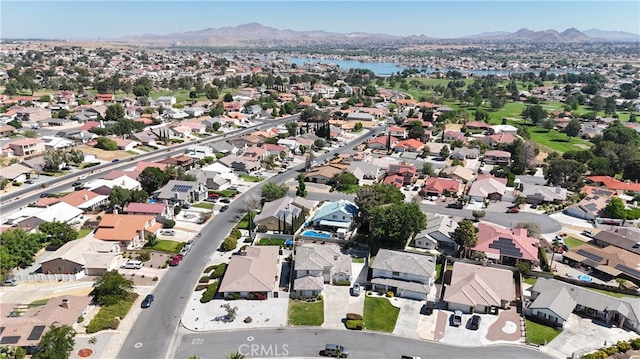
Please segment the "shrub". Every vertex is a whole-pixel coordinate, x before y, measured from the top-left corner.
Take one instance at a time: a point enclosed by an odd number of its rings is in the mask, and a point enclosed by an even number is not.
[[[617,348],[620,353],[624,353],[630,350],[631,350],[631,344],[627,341],[618,341],[616,344]]]
[[[217,279],[222,277],[226,269],[227,265],[228,264],[223,263],[218,265],[217,265],[213,272],[209,276],[213,279]]]
[[[359,314],[355,313],[347,313],[346,315],[346,319],[349,320],[362,320],[363,318],[363,316]]]
[[[389,290],[386,294],[386,295],[388,298],[392,298],[394,297],[394,293],[390,291]]]
[[[241,298],[240,294],[238,293],[229,293],[225,298],[225,300],[237,300]]]
[[[81,323],[85,320],[84,315],[83,317],[82,315],[78,317],[77,322],[77,323]]]
[[[174,227],[176,223],[174,220],[169,219],[165,219],[163,222],[163,228],[174,228]]]
[[[247,316],[244,320],[245,323],[250,323],[252,322],[252,318],[249,316]]]
[[[237,239],[241,237],[242,237],[242,235],[240,231],[237,227],[234,227],[229,235],[235,237]]]
[[[607,356],[610,356],[615,354],[619,351],[618,350],[617,346],[609,346],[611,347],[604,348],[605,353],[606,351]]]
[[[213,283],[209,285],[208,285],[206,290],[203,294],[200,300],[201,303],[206,303],[212,300],[215,296],[217,292],[218,287],[218,283],[217,281]]]
[[[199,283],[208,283],[210,279],[210,277],[208,276],[203,276],[199,279]]]
[[[137,258],[139,261],[146,262],[150,260],[151,258],[150,252],[148,251],[142,251],[138,253]]]
[[[180,212],[182,208],[181,206],[177,205],[174,208],[174,215],[177,216]]]
[[[225,239],[221,245],[221,249],[226,252],[229,251],[234,250],[237,246],[237,239],[233,237],[230,236],[226,238]]]
[[[167,263],[164,263],[161,267],[161,269],[166,269],[168,267]]]
[[[322,301],[324,297],[323,296],[322,294],[318,294],[316,298],[317,300]]]
[[[581,357],[584,359],[604,359],[608,356],[607,355],[604,351],[600,350],[598,351],[586,354]]]
[[[640,350],[640,337],[639,337],[631,340],[631,346],[632,346],[634,350]]]
[[[334,285],[339,286],[350,286],[351,284],[351,282],[347,280],[348,281],[336,281],[335,280]]]
[[[363,321],[361,320],[347,320],[345,324],[346,324],[346,328],[352,330],[362,330],[363,328]]]
[[[212,265],[207,267],[206,267],[203,273],[208,273],[215,269],[218,266],[214,265]]]
[[[196,286],[195,291],[200,291],[205,289],[209,286],[207,285],[200,284]]]
[[[152,280],[153,281],[158,281],[158,277],[156,276],[154,276]]]

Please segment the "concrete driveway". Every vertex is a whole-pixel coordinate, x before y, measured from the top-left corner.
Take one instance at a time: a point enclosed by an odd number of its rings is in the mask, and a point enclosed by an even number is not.
[[[450,311],[442,311],[447,314],[447,324],[442,338],[439,342],[444,343],[465,346],[483,346],[495,343],[486,338],[489,328],[497,319],[497,317],[492,315],[480,315],[482,319],[481,320],[479,330],[472,330],[468,329],[469,322],[473,314],[462,314],[462,324],[458,327],[451,326],[450,323],[452,312]]]
[[[415,300],[400,298],[392,298],[391,303],[395,306],[399,306],[400,310],[393,334],[399,336],[416,339],[420,338],[417,332],[418,327],[421,317],[420,312],[423,302]]]
[[[595,323],[589,318],[584,318],[572,313],[565,324],[563,332],[552,341],[545,346],[540,346],[542,351],[556,357],[571,357],[573,353],[583,354],[615,343],[620,340],[628,340],[637,337],[637,333],[625,330],[615,327],[610,327]]]
[[[350,287],[346,286],[341,286],[325,285],[323,293],[324,297],[324,322],[322,328],[343,329],[347,330],[342,322],[346,314],[349,309],[345,306],[350,302]]]

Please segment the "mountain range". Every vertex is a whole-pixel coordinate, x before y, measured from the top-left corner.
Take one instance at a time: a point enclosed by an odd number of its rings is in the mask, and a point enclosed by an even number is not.
[[[189,46],[257,46],[266,47],[285,44],[294,46],[298,45],[351,44],[414,44],[444,41],[476,42],[481,41],[506,42],[543,42],[547,43],[564,42],[640,41],[640,35],[619,31],[608,31],[596,29],[592,29],[582,32],[574,28],[570,28],[560,32],[554,30],[534,31],[524,28],[514,32],[486,32],[470,36],[453,39],[440,39],[423,35],[399,36],[377,33],[373,34],[360,32],[344,33],[327,32],[322,30],[306,31],[297,31],[289,29],[282,30],[257,23],[250,23],[242,25],[207,29],[162,35],[148,34],[136,36],[131,36],[111,40],[117,42],[156,45]]]

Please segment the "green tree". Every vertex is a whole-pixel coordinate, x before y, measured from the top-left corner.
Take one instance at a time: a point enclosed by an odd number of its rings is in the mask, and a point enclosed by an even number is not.
[[[473,218],[474,216],[475,221],[479,221],[479,219],[484,218],[486,214],[485,211],[481,210],[473,210],[472,213]]]
[[[534,222],[521,222],[516,224],[515,228],[525,228],[527,231],[527,236],[533,238],[542,238],[541,233],[541,228],[539,224]]]
[[[422,167],[422,174],[429,176],[431,176],[430,177],[435,175],[435,172],[431,163],[425,162]]]
[[[0,234],[0,269],[2,276],[19,265],[29,265],[33,263],[35,255],[41,248],[46,238],[43,233],[29,233],[21,229],[8,229]]]
[[[44,163],[44,169],[48,171],[55,172],[60,172],[61,167],[64,162],[64,156],[62,152],[58,150],[49,150],[44,153],[43,157]]]
[[[147,192],[143,190],[134,190],[130,192],[131,197],[130,200],[131,203],[146,203],[149,198],[149,196]]]
[[[284,185],[285,184],[279,185],[271,180],[262,187],[262,198],[264,202],[270,202],[281,198],[285,196],[289,190],[288,186]]]
[[[56,221],[51,222],[44,222],[39,225],[39,230],[46,236],[50,246],[59,247],[70,241],[77,239],[78,232],[69,224]]]
[[[377,183],[371,186],[364,186],[359,188],[355,199],[355,203],[358,207],[360,213],[359,217],[364,222],[369,222],[371,218],[371,212],[376,208],[388,204],[399,204],[403,202],[405,198],[404,194],[396,187],[394,185]]]
[[[446,160],[450,155],[450,151],[448,146],[446,145],[444,145],[439,152],[439,155],[442,160]]]
[[[105,137],[100,137],[96,139],[97,143],[95,147],[109,151],[114,151],[118,149],[118,147],[117,143],[113,140],[109,138]]]
[[[50,330],[43,335],[38,346],[38,352],[32,357],[35,359],[65,359],[69,358],[75,344],[75,337],[76,333],[74,329],[67,325],[57,326],[55,325],[51,325]]]
[[[547,118],[541,121],[541,127],[548,131],[549,133],[556,125],[556,120]]]
[[[571,119],[573,120],[570,120],[565,129],[565,133],[566,133],[568,137],[575,137],[579,135],[581,129],[581,125],[580,121],[576,119]]]
[[[116,304],[124,298],[129,298],[132,293],[133,285],[133,281],[127,279],[115,270],[106,272],[95,281],[93,288],[89,295],[93,297],[93,302],[102,306]]]
[[[230,93],[226,93],[223,98],[223,101],[226,102],[233,102],[233,97]]]
[[[302,197],[306,197],[307,193],[305,181],[305,174],[301,173],[297,175],[298,184],[296,192],[296,196]]]
[[[413,121],[409,123],[408,133],[408,137],[410,138],[419,139],[423,139],[425,136],[425,132],[423,127],[423,123],[420,121]]]
[[[584,184],[584,175],[586,171],[586,165],[577,161],[560,158],[554,158],[549,160],[544,168],[544,174],[545,178],[549,184],[566,188],[571,191],[578,191]]]
[[[358,185],[358,179],[354,174],[349,172],[337,174],[332,178],[332,183],[335,189],[339,191],[345,190],[349,188],[354,185]]]
[[[541,105],[534,105],[532,106],[528,106],[523,110],[522,115],[525,119],[529,119],[534,125],[538,125],[543,119],[547,117],[547,113],[543,108]]]
[[[110,121],[117,121],[121,120],[125,118],[125,111],[124,107],[120,104],[114,104],[109,106],[108,106],[105,113],[105,120]]]
[[[362,130],[363,126],[364,125],[360,122],[356,122],[354,125],[354,132],[360,132]]]
[[[0,358],[7,359],[21,359],[25,358],[26,354],[26,350],[24,348],[10,345],[0,345]]]
[[[289,122],[285,124],[285,126],[288,132],[289,136],[295,136],[297,135],[297,131],[298,125],[296,122]]]
[[[426,216],[417,204],[404,202],[375,208],[371,211],[369,246],[375,253],[379,248],[400,249],[404,248],[407,242],[413,235],[426,227]]]
[[[156,192],[159,188],[168,182],[168,178],[164,171],[158,168],[154,167],[147,167],[142,171],[138,177],[138,181],[139,181],[143,190],[148,193],[152,193]]]
[[[477,245],[477,233],[478,229],[474,226],[472,221],[465,219],[458,223],[458,227],[454,230],[454,236],[457,244],[464,247],[463,257],[468,257],[471,249]]]
[[[624,204],[622,200],[618,197],[613,196],[605,207],[603,213],[604,217],[618,219],[626,219],[626,209]]]
[[[131,201],[131,193],[128,189],[118,186],[114,186],[109,196],[109,199],[112,205],[122,208]]]

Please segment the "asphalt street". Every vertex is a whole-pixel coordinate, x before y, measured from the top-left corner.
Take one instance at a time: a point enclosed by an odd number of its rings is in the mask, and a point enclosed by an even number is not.
[[[233,351],[237,351],[251,358],[299,357],[314,358],[321,356],[323,347],[329,343],[343,345],[349,349],[349,358],[385,359],[398,358],[402,355],[417,356],[424,358],[465,358],[496,358],[547,359],[551,357],[536,349],[522,346],[508,345],[495,345],[483,347],[463,347],[440,344],[436,342],[409,339],[376,332],[335,330],[316,328],[284,328],[280,329],[245,330],[210,333],[196,333],[182,334],[175,355],[175,359],[184,359],[193,354],[203,358],[212,358],[221,359]]]

